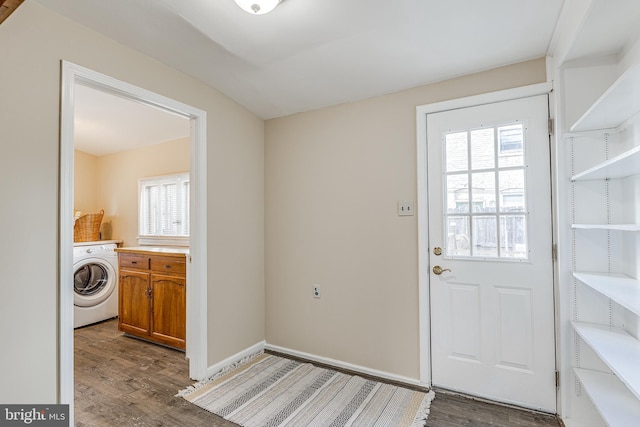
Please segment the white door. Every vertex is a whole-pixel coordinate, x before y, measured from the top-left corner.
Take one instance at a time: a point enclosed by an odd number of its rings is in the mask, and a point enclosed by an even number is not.
[[[436,113],[427,115],[428,192],[431,323],[432,381],[434,386],[554,413],[556,408],[551,198],[547,95],[533,97]]]

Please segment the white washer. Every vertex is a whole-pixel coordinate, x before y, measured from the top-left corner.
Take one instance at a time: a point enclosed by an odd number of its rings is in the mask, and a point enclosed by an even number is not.
[[[87,242],[74,245],[74,328],[87,325],[116,317],[118,313],[118,259],[115,250],[117,245],[113,243]]]

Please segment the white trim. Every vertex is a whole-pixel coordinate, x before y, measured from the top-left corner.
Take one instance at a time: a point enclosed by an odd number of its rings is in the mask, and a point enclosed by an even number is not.
[[[108,93],[134,100],[191,119],[190,163],[191,185],[191,221],[192,226],[190,266],[188,273],[187,304],[187,345],[186,354],[189,359],[190,376],[195,379],[204,379],[207,369],[207,252],[206,237],[207,233],[206,164],[206,112],[163,96],[66,61],[62,61],[61,100],[61,114],[59,251],[60,255],[59,275],[59,365],[58,379],[59,403],[70,405],[70,424],[73,424],[74,402],[73,290],[71,285],[73,276],[73,204],[74,116],[74,84],[80,83]]]
[[[432,385],[430,334],[431,324],[430,320],[429,269],[428,203],[427,188],[428,182],[427,159],[427,114],[458,109],[540,95],[552,92],[552,82],[545,82],[537,84],[467,97],[418,106],[416,108],[417,162],[417,188],[418,241],[419,247],[418,260],[419,286],[418,290],[419,318],[419,355],[420,381],[421,385]]]
[[[234,365],[246,358],[254,354],[264,351],[265,347],[265,341],[261,341],[248,348],[237,353],[213,365],[209,366],[206,370],[206,374],[203,378],[209,378],[215,375],[228,366]]]
[[[417,386],[426,387],[427,385],[416,379],[368,368],[329,358],[319,356],[271,344],[261,341],[207,368],[205,378],[209,378],[215,375],[228,366],[233,365],[254,354],[264,351],[271,351],[294,357],[300,358],[314,362],[359,373],[413,386]]]
[[[450,100],[429,104],[418,106],[416,108],[418,113],[423,115],[431,113],[446,111],[493,103],[530,97],[538,95],[546,95],[552,91],[552,82],[544,82],[536,84],[510,89]],[[425,121],[425,130],[426,128],[426,119]]]
[[[181,236],[171,237],[167,236],[163,238],[159,237],[139,236],[137,238],[138,245],[143,246],[169,246],[190,247],[190,238]]]
[[[197,119],[192,119],[190,125],[190,171],[192,175],[190,183],[190,222],[191,226],[190,241],[189,271],[188,282],[198,284],[194,292],[187,292],[187,337],[187,355],[190,359],[190,377],[194,379],[202,379],[206,376],[207,358],[207,327],[208,323],[207,308],[208,273],[207,266],[207,154],[207,121],[206,112],[197,109]]]
[[[417,194],[418,238],[418,273],[419,285],[418,289],[419,333],[419,367],[420,381],[425,384],[431,385],[431,353],[430,345],[431,339],[430,326],[429,260],[428,205],[427,186],[428,182],[427,171],[427,138],[426,113],[422,112],[420,105],[417,109]]]
[[[359,373],[413,386],[427,387],[428,385],[417,379],[407,377],[373,369],[329,358],[323,357],[266,343],[265,350],[272,351],[295,357],[296,357],[323,364]]]
[[[594,0],[581,0],[577,1],[564,1],[559,17],[556,23],[554,33],[547,52],[547,56],[552,56],[556,64],[561,64],[565,62],[576,39],[586,22],[588,17],[591,13],[594,6]],[[554,74],[547,74],[548,77]]]
[[[61,97],[60,187],[59,248],[59,321],[58,394],[58,403],[69,404],[70,425],[73,425],[73,410],[74,388],[73,376],[74,370],[74,339],[73,330],[74,318],[72,281],[73,283],[73,216],[74,150],[73,138],[74,130],[74,78],[71,73],[65,70],[66,66],[63,61],[62,66]],[[68,282],[69,286],[62,286]]]

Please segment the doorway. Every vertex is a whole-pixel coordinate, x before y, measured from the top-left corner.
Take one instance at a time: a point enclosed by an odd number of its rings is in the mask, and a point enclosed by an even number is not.
[[[160,95],[71,63],[62,61],[61,125],[60,186],[59,251],[60,255],[59,348],[59,371],[60,403],[70,404],[70,416],[73,417],[74,384],[73,375],[74,368],[73,319],[73,271],[74,147],[74,119],[75,115],[74,94],[77,84],[133,101],[188,119],[190,130],[190,217],[191,231],[190,235],[189,278],[190,285],[187,290],[187,342],[186,355],[189,360],[190,378],[201,379],[205,376],[207,364],[206,349],[206,296],[207,292],[206,241],[206,112]]]
[[[506,100],[475,98],[476,104],[429,106],[432,110],[419,109],[419,160],[419,202],[421,311],[421,337],[429,340],[421,355],[428,354],[427,374],[421,373],[429,385],[551,413],[556,413],[554,296],[553,279],[551,198],[547,94],[514,96],[504,93]]]

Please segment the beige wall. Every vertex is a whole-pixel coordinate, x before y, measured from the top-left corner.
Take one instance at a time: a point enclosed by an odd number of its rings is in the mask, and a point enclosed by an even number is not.
[[[189,138],[155,145],[98,157],[98,207],[105,210],[103,232],[111,231],[111,236],[104,236],[108,238],[123,240],[125,246],[137,246],[138,224],[138,180],[141,178],[185,172],[189,172]]]
[[[264,122],[216,90],[174,69],[50,12],[39,4],[27,1],[0,26],[0,45],[4,46],[0,82],[0,121],[2,152],[0,161],[0,198],[2,202],[0,229],[2,240],[0,266],[3,276],[0,286],[0,335],[3,350],[0,354],[0,403],[39,403],[56,402],[58,393],[57,354],[58,249],[60,60],[64,59],[207,111],[208,281],[208,364],[214,364],[264,339]]]
[[[411,378],[419,378],[418,264],[417,216],[398,217],[396,203],[400,200],[416,200],[416,106],[545,81],[545,60],[539,59],[358,102],[267,121],[265,137],[266,253],[267,343]],[[321,299],[312,298],[312,284],[321,285]]]
[[[125,246],[137,246],[138,218],[138,180],[141,178],[185,172],[189,172],[189,139],[188,138],[97,157],[75,149],[74,170],[74,209],[89,213],[104,209],[105,213],[101,229],[104,239],[122,239]]]
[[[75,149],[74,154],[74,211],[80,211],[84,213],[89,213],[96,212],[101,208],[98,208],[98,198],[97,194],[98,186],[97,181],[98,161],[98,157]]]

